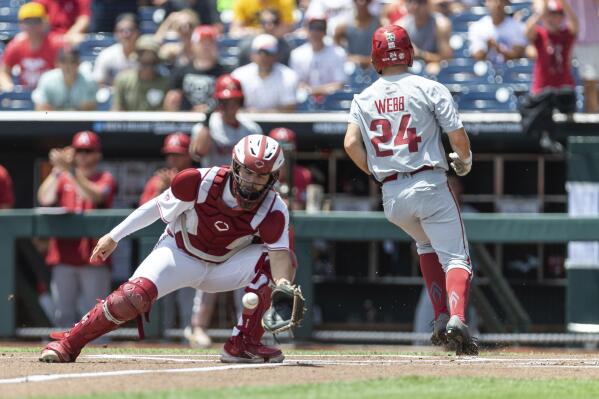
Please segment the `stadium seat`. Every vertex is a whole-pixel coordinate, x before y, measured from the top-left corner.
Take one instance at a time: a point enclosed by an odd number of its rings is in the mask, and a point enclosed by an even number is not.
[[[501,85],[474,85],[464,87],[461,92],[456,98],[460,111],[502,112],[513,112],[517,110],[517,99],[512,89]]]
[[[96,110],[101,111],[109,111],[111,107],[112,99],[112,93],[111,88],[103,87],[97,90],[96,97],[97,106]]]
[[[26,90],[20,86],[16,86],[12,92],[4,92],[0,93],[0,110],[9,111],[18,111],[33,110],[34,106],[33,102],[31,98],[31,91]]]
[[[7,42],[13,38],[20,31],[19,24],[15,22],[0,22],[0,41],[5,42]]]
[[[221,64],[229,69],[233,69],[237,67],[239,62],[239,57],[241,50],[239,46],[241,40],[237,38],[225,37],[221,37],[218,41],[219,56],[219,60]]]
[[[363,68],[357,67],[348,77],[347,83],[351,89],[354,93],[361,92],[365,88],[378,79],[378,74],[373,68],[369,68],[365,70]]]
[[[154,34],[164,19],[166,15],[164,10],[156,7],[144,6],[138,8],[138,14],[141,34]]]
[[[346,111],[350,109],[354,94],[352,91],[339,91],[328,95],[324,97],[324,101],[320,104],[320,109],[324,111]]]
[[[9,6],[0,6],[0,22],[7,22],[18,23],[18,8],[13,8]]]
[[[453,58],[469,58],[471,54],[470,53],[469,47],[468,34],[464,32],[459,33],[455,33],[451,35],[450,40],[450,45],[453,51]]]
[[[495,73],[491,63],[484,61],[478,61],[468,58],[463,58],[461,59],[454,59],[441,62],[441,68],[437,76],[437,80],[444,84],[476,84],[495,83],[494,77]]]
[[[469,11],[468,11],[451,16],[450,19],[452,23],[452,32],[467,32],[470,24],[478,20],[484,16],[487,15],[487,11],[485,7],[474,7]]]

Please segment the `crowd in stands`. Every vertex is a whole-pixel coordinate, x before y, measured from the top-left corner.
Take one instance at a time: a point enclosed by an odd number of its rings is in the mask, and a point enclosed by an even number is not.
[[[461,109],[467,111],[516,111],[529,93],[537,95],[546,87],[572,89],[575,110],[599,113],[598,84],[599,66],[599,1],[593,0],[282,0],[183,1],[164,0],[115,2],[108,0],[37,0],[14,7],[14,0],[0,0],[0,37],[5,41],[0,68],[0,109],[165,111],[184,111],[213,112],[215,104],[212,94],[216,78],[228,72],[241,81],[246,95],[244,107],[249,111],[347,111],[352,94],[360,91],[378,77],[370,65],[371,34],[381,24],[393,23],[405,27],[414,43],[415,61],[412,72],[430,77],[448,85]],[[22,101],[28,93],[33,93],[30,101]],[[567,32],[567,41],[560,32]]]

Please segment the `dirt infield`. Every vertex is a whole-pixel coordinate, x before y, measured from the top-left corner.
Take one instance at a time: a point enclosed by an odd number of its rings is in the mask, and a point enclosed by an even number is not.
[[[228,365],[220,363],[216,350],[208,354],[175,354],[166,349],[160,354],[123,354],[99,350],[81,355],[76,364],[47,364],[38,362],[36,352],[15,350],[0,352],[0,398],[12,398],[45,395],[66,395],[114,392],[249,386],[263,385],[314,383],[332,381],[346,381],[414,375],[423,376],[466,376],[528,378],[599,378],[599,357],[598,353],[536,352],[484,352],[479,358],[459,357],[431,352],[424,349],[415,355],[413,347],[389,347],[381,354],[356,354],[355,350],[340,350],[336,352],[315,350],[298,352],[289,350],[284,364]]]

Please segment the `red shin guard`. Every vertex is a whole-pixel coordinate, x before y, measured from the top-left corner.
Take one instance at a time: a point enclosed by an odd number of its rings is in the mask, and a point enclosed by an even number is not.
[[[144,278],[137,278],[123,284],[109,295],[106,299],[100,302],[66,333],[60,338],[60,344],[69,354],[73,362],[83,347],[89,342],[109,332],[118,328],[121,324],[149,311],[157,296],[157,289],[153,282]]]
[[[427,291],[433,306],[435,320],[442,313],[448,313],[447,305],[446,277],[436,253],[427,253],[419,256],[421,270]]]
[[[245,289],[245,292],[253,292],[258,295],[259,301],[257,307],[253,309],[244,309],[242,314],[241,323],[237,325],[237,329],[245,336],[248,341],[254,344],[259,344],[264,334],[264,330],[262,326],[262,317],[266,311],[270,306],[272,289],[268,286],[268,279],[264,284],[259,287],[253,288],[250,286]]]
[[[450,316],[457,315],[465,323],[465,312],[467,307],[468,301],[470,282],[470,274],[467,270],[459,268],[449,269],[447,273],[446,282],[446,286],[450,308]]]

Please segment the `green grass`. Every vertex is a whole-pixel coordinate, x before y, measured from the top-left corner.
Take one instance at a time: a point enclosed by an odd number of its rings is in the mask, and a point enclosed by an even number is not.
[[[370,399],[392,398],[429,399],[521,399],[536,398],[549,399],[566,398],[571,399],[599,397],[599,381],[587,379],[578,380],[566,379],[517,379],[483,378],[417,377],[408,376],[397,379],[380,379],[351,382],[339,382],[316,384],[286,385],[274,387],[254,387],[181,391],[177,390],[159,392],[104,394],[85,396],[63,396],[59,398],[104,399],[185,399],[200,398],[223,399]],[[43,397],[55,399],[59,397]]]

